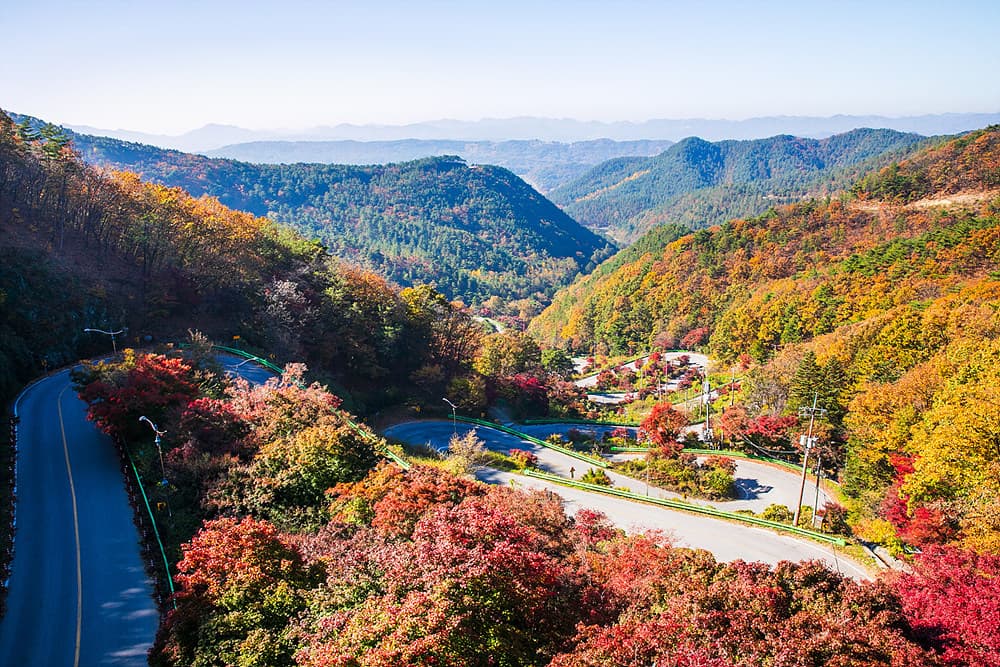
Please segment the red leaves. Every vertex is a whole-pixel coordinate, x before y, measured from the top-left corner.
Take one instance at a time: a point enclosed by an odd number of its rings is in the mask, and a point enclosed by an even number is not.
[[[680,432],[688,422],[687,416],[673,408],[670,403],[661,403],[654,406],[648,417],[642,423],[640,428],[654,445],[668,450],[668,455],[679,453],[682,447],[677,441]]]
[[[779,416],[763,414],[750,420],[743,434],[761,446],[774,446],[787,443],[790,430],[795,428],[799,424],[796,416]]]
[[[880,514],[895,527],[900,538],[910,544],[922,547],[931,545],[948,543],[956,537],[958,530],[951,519],[939,508],[931,505],[916,503],[902,490],[906,477],[914,472],[914,463],[912,457],[895,454],[890,456],[890,460],[896,472],[896,478],[893,484],[887,491],[880,508]]]
[[[710,331],[707,327],[697,327],[686,333],[680,340],[680,347],[684,349],[693,349],[706,342],[708,339]]]
[[[580,636],[581,644],[573,653],[559,655],[550,663],[550,667],[633,667],[641,665],[668,665],[672,667],[729,667],[735,664],[725,659],[707,654],[704,646],[694,633],[680,622],[661,616],[647,621],[627,620],[623,623],[605,628],[593,627]]]
[[[243,449],[241,440],[246,435],[247,425],[239,417],[231,404],[225,401],[211,398],[198,398],[188,404],[180,416],[177,429],[177,438],[181,443],[181,452],[184,458],[189,458],[199,453],[206,453],[212,456],[241,453]]]
[[[183,549],[184,556],[177,566],[178,608],[170,613],[162,624],[150,657],[151,665],[221,664],[289,664],[293,649],[283,631],[291,619],[304,608],[307,598],[306,592],[319,583],[318,569],[307,566],[298,550],[269,523],[248,518],[241,521],[228,518],[208,522]]]
[[[901,599],[904,611],[916,630],[937,649],[946,665],[977,667],[994,667],[1000,663],[1000,556],[977,554],[954,548],[934,547],[916,558],[912,572],[898,575],[892,580],[892,586]]]
[[[280,380],[273,378],[263,385],[251,386],[244,381],[238,380],[229,392],[230,401],[236,413],[253,426],[253,440],[257,447],[279,438],[285,437],[314,424],[323,416],[334,414],[341,404],[341,400],[317,383],[306,386],[301,385],[301,377],[305,368],[300,365],[290,365]]]
[[[96,380],[85,385],[80,392],[81,398],[88,403],[88,418],[96,423],[106,433],[123,437],[133,434],[147,427],[138,423],[139,417],[144,414],[157,421],[163,416],[168,408],[185,406],[198,395],[198,388],[191,376],[192,369],[183,359],[156,354],[135,355],[129,352],[121,364],[108,366],[103,364],[95,367]]]
[[[176,581],[181,587],[180,597],[203,593],[213,604],[234,595],[254,597],[259,589],[282,582],[304,584],[307,579],[307,572],[300,554],[270,523],[249,518],[238,521],[230,517],[207,522],[190,543],[184,545],[184,558],[178,563]]]
[[[842,667],[933,665],[935,661],[910,639],[897,603],[884,586],[849,582],[816,563],[795,564],[784,563],[771,570],[766,565],[738,562],[722,566],[691,552],[664,548],[651,541],[636,538],[611,545],[605,558],[596,557],[592,574],[614,593],[612,601],[623,608],[617,624],[582,628],[575,649],[553,659],[553,667],[584,667],[664,664],[673,665],[835,665]]]
[[[785,448],[788,444],[790,434],[798,425],[798,419],[794,416],[780,416],[765,414],[752,418],[748,416],[744,408],[738,406],[727,409],[720,417],[720,424],[724,432],[730,434],[734,441],[738,441],[742,439],[748,440],[756,446],[765,449]]]
[[[485,486],[462,479],[433,468],[418,466],[412,469],[401,479],[387,489],[385,494],[374,503],[374,515],[372,526],[387,534],[402,537],[409,536],[417,522],[423,515],[435,507],[456,505],[467,497],[479,495],[485,492]]]
[[[417,497],[426,508],[412,528],[412,540],[387,541],[383,530],[365,530],[352,537],[346,549],[343,542],[329,544],[331,575],[328,585],[337,601],[362,596],[362,601],[343,611],[339,604],[311,624],[298,659],[309,665],[354,665],[368,667],[395,665],[533,665],[571,634],[584,609],[579,596],[580,579],[568,556],[572,551],[572,525],[562,511],[561,503],[543,494],[528,494],[495,487],[480,487],[484,493],[454,500],[447,486],[430,471],[420,470],[416,485],[399,478],[397,484],[412,487],[400,494],[392,490],[377,504],[394,497]]]

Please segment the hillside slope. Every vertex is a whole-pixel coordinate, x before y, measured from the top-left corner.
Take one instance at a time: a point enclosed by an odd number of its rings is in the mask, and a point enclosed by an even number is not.
[[[951,200],[935,203],[939,198],[964,194],[974,212],[997,186],[992,145],[998,133],[992,128],[931,150],[858,180],[851,193],[774,209],[761,217],[735,220],[678,238],[676,231],[655,229],[628,253],[628,262],[618,256],[560,293],[549,308],[532,322],[532,331],[546,340],[569,339],[587,347],[596,342],[622,352],[630,345],[646,346],[658,337],[676,340],[695,327],[715,328],[734,307],[765,299],[788,280],[803,280],[814,288],[825,282],[830,289],[836,281],[844,290],[860,282],[859,275],[878,282],[889,279],[883,271],[864,268],[874,261],[866,253],[882,251],[922,253],[940,250],[939,234],[954,238],[949,248],[992,220],[974,215]],[[810,329],[805,323],[782,334],[784,328],[740,342],[746,349],[718,347],[717,352],[729,356],[749,351],[760,358],[789,338],[804,339],[871,311],[871,306],[834,307],[835,319]],[[887,299],[886,290],[862,295],[867,300]],[[954,270],[971,270],[973,265],[960,264]],[[919,195],[925,203],[911,201]]]
[[[495,294],[507,299],[534,298],[545,303],[557,287],[568,283],[576,274],[589,271],[613,249],[604,239],[585,229],[510,171],[494,166],[471,166],[453,155],[384,166],[361,166],[302,164],[260,165],[205,157],[104,138],[69,135],[86,162],[99,166],[133,171],[149,181],[183,188],[195,197],[208,194],[219,199],[224,205],[291,225],[302,234],[321,241],[334,256],[372,270],[404,286],[430,282],[448,296],[476,303]]]
[[[678,223],[693,228],[707,227],[735,217],[760,214],[773,205],[801,200],[806,195],[823,195],[848,185],[862,173],[904,155],[925,140],[922,136],[886,130],[859,129],[817,141],[784,135],[761,140],[709,142],[695,137],[684,139],[654,158],[611,160],[596,167],[576,181],[552,192],[552,199],[584,224],[622,242],[633,241],[655,224]],[[860,165],[863,172],[851,168]]]
[[[899,549],[902,542],[921,547],[955,542],[979,552],[1000,553],[1000,458],[996,445],[1000,427],[1000,217],[1000,127],[996,126],[951,141],[865,177],[841,197],[780,208],[755,219],[738,220],[680,237],[657,229],[628,260],[581,280],[560,294],[529,328],[537,337],[585,350],[596,348],[622,352],[651,345],[703,344],[717,358],[749,366],[741,399],[745,406],[722,417],[726,430],[739,429],[740,416],[792,415],[816,396],[829,413],[820,423],[823,463],[838,471],[849,505],[848,519],[858,535]]]
[[[36,133],[0,113],[0,401],[10,397],[17,387],[42,371],[111,349],[107,337],[82,332],[85,327],[127,331],[118,345],[182,339],[193,328],[217,339],[268,351],[276,362],[307,362],[315,376],[333,382],[355,408],[376,407],[421,390],[438,398],[451,379],[466,370],[468,352],[452,338],[480,328],[469,316],[426,288],[405,294],[378,276],[328,258],[320,247],[274,221],[227,208],[211,197],[193,198],[182,190],[145,182],[130,172],[103,173],[78,161],[55,126]],[[412,374],[426,365],[435,369],[411,379]]]

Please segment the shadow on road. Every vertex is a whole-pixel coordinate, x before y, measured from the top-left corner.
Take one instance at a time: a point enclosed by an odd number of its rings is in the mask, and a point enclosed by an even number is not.
[[[757,479],[738,478],[734,480],[737,491],[741,499],[750,500],[756,500],[761,496],[770,492],[775,488],[773,486],[762,484]]]

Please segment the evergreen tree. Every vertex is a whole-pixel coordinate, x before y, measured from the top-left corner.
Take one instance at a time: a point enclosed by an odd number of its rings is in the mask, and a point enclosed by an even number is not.
[[[833,424],[839,426],[846,412],[846,408],[843,398],[844,392],[849,383],[849,377],[843,364],[838,357],[831,357],[823,367],[822,372],[822,382],[819,391],[820,401],[823,407],[828,410],[828,419]]]
[[[815,395],[822,394],[824,378],[823,368],[817,363],[815,353],[810,350],[805,353],[796,371],[791,383],[789,391],[788,407],[793,410],[798,408],[811,406]],[[817,407],[825,407],[821,402],[817,401]]]

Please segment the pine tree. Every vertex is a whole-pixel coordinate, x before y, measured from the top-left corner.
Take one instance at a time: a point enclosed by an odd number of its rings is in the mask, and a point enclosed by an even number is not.
[[[828,418],[831,423],[840,426],[847,409],[843,403],[843,394],[849,383],[849,377],[843,364],[838,357],[831,357],[822,368],[822,381],[819,390],[819,400],[828,411]]]
[[[815,353],[810,350],[805,353],[793,377],[789,391],[788,408],[794,409],[811,406],[815,394],[822,393],[824,380],[823,368],[817,363]],[[819,408],[827,406],[818,403]]]

